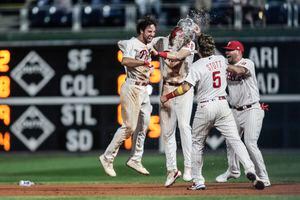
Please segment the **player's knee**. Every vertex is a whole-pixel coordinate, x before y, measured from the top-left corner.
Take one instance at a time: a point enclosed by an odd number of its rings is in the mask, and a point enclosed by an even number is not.
[[[126,131],[126,135],[129,135],[129,138],[135,130],[136,127],[135,127],[131,125],[127,125],[126,128],[125,133]]]
[[[257,143],[257,141],[251,140],[245,140],[245,145],[247,149],[251,151],[251,150],[256,149],[258,148]]]
[[[172,133],[170,132],[164,132],[162,135],[164,140],[167,141],[169,140],[170,137],[171,139]]]
[[[128,128],[125,132],[125,138],[127,139],[131,137],[133,133],[133,131],[131,130],[128,131]]]
[[[181,124],[180,126],[179,124],[179,129],[180,131],[185,133],[189,132],[190,134],[191,130],[191,126],[188,124]]]
[[[125,140],[131,137],[132,134],[128,133],[126,133],[125,138]]]

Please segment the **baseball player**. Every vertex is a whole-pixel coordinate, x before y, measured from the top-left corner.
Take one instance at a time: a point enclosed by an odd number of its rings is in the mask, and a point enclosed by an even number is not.
[[[167,104],[161,106],[160,113],[160,121],[165,152],[166,157],[167,177],[165,184],[166,187],[170,187],[175,181],[175,180],[181,176],[181,171],[178,170],[177,165],[176,152],[177,148],[176,139],[176,132],[177,122],[180,132],[180,136],[184,159],[184,168],[183,179],[186,181],[191,181],[191,150],[192,144],[190,120],[193,104],[193,88],[190,91],[178,98],[170,100]],[[176,26],[171,32],[169,36],[165,37],[159,37],[154,39],[154,48],[162,53],[162,51],[173,52],[176,56],[175,52],[183,52],[178,54],[181,59],[176,61],[165,58],[161,60],[161,69],[163,77],[162,96],[172,91],[183,83],[184,79],[186,76],[193,61],[195,48],[195,43],[190,39],[183,41],[186,38],[182,29],[183,28]],[[179,47],[178,47],[176,43],[178,41],[184,45]]]
[[[196,97],[198,104],[193,123],[192,132],[192,169],[193,185],[187,189],[194,190],[201,190],[206,188],[205,184],[205,180],[202,174],[203,158],[202,156],[206,138],[211,128],[216,127],[227,140],[242,163],[244,167],[247,178],[252,181],[256,189],[264,189],[264,183],[259,180],[255,172],[254,164],[252,162],[246,148],[238,134],[237,127],[232,113],[228,105],[226,98],[226,92],[225,90],[227,85],[226,76],[226,71],[227,65],[224,57],[219,55],[214,55],[215,43],[211,36],[203,34],[197,40],[199,50],[198,51],[201,59],[192,64],[190,71],[187,76],[184,83],[175,90],[165,95],[161,96],[161,102],[164,103],[170,99],[180,95],[182,95],[189,91],[192,86],[197,86]]]
[[[228,99],[231,106],[234,117],[238,127],[239,133],[241,137],[244,135],[244,141],[251,158],[255,166],[258,177],[264,182],[265,186],[269,186],[271,185],[266,168],[262,154],[257,145],[257,142],[260,135],[264,116],[264,111],[261,107],[259,101],[260,101],[259,90],[258,90],[254,64],[250,59],[243,58],[244,47],[242,43],[238,41],[230,41],[224,49],[226,49],[226,56],[228,60],[228,63],[232,65],[228,69],[228,85],[229,97]],[[217,182],[226,182],[230,178],[238,178],[240,175],[240,168],[237,156],[233,151],[231,146],[226,140],[228,163],[229,166],[226,172],[220,175],[216,179]]]
[[[149,175],[148,169],[147,171],[141,163],[144,146],[144,142],[148,125],[149,125],[152,108],[147,90],[147,86],[149,83],[149,78],[153,68],[150,66],[151,58],[150,49],[149,45],[156,33],[156,24],[155,20],[147,16],[138,21],[136,28],[137,28],[138,37],[133,37],[128,40],[123,40],[118,42],[119,47],[123,53],[122,65],[125,67],[126,75],[127,75],[125,83],[122,85],[120,95],[120,100],[122,111],[121,111],[123,122],[122,126],[118,129],[106,150],[99,158],[100,161],[106,173],[110,176],[115,177],[116,173],[113,167],[113,161],[117,154],[120,147],[127,138],[133,135],[133,146],[131,155],[126,164],[127,165],[143,175]]]
[[[174,28],[170,36],[173,39],[168,41],[170,44],[168,45],[173,47],[165,51],[158,51],[154,48],[151,50],[153,55],[157,56],[174,61],[181,61],[191,55],[191,51],[187,49],[187,48],[191,48],[188,46],[195,44],[191,42],[196,36],[200,36],[201,35],[201,31],[200,27],[189,18],[185,18],[180,20],[177,24],[177,27]],[[185,46],[186,48],[182,48]]]

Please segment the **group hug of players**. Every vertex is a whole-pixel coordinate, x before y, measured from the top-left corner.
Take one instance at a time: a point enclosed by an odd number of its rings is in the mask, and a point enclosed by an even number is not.
[[[113,167],[113,162],[118,152],[120,147],[127,138],[132,137],[133,143],[131,153],[126,165],[144,175],[150,175],[149,171],[142,165],[142,157],[144,150],[144,144],[152,110],[147,87],[152,70],[151,61],[151,56],[160,56],[161,70],[163,78],[160,115],[161,134],[165,150],[167,174],[165,186],[170,187],[181,175],[185,181],[193,182],[188,190],[202,190],[206,188],[205,179],[202,173],[203,159],[203,152],[205,145],[205,141],[211,129],[215,127],[226,139],[228,166],[226,172],[216,177],[216,182],[226,182],[231,178],[238,178],[241,174],[239,162],[243,165],[246,177],[250,180],[255,188],[260,190],[271,185],[261,152],[257,146],[266,107],[260,104],[260,99],[255,72],[254,63],[249,59],[243,58],[244,46],[240,41],[230,41],[224,48],[226,57],[219,55],[215,55],[215,43],[213,38],[209,35],[202,33],[200,27],[189,17],[180,20],[175,28],[165,37],[155,37],[157,24],[154,18],[146,16],[137,22],[136,29],[138,35],[128,40],[119,40],[118,45],[123,54],[122,64],[126,72],[126,81],[122,86],[120,96],[123,124],[116,132],[111,142],[99,159],[102,166],[107,175],[114,177],[117,175]],[[177,168],[176,152],[177,148],[175,135],[177,124],[179,129],[184,162],[184,174]],[[192,127],[190,123],[194,97],[197,103],[196,113],[193,118]],[[195,61],[194,56],[195,52],[199,55],[199,59]],[[243,135],[244,143],[240,140]],[[225,93],[227,88],[229,94]]]

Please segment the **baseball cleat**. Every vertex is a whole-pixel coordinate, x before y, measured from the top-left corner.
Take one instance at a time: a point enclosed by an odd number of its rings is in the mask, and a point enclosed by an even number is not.
[[[265,187],[270,187],[271,185],[270,181],[268,180],[262,180],[263,184],[264,182]]]
[[[135,161],[130,159],[129,161],[125,164],[129,167],[144,175],[148,175],[150,174],[148,170],[143,166],[141,162]]]
[[[257,178],[257,177],[254,173],[250,172],[249,171],[246,175],[249,180],[252,181],[254,187],[258,190],[263,190],[265,187],[264,182],[258,179]]]
[[[171,170],[173,171],[169,171],[167,177],[167,179],[165,183],[165,187],[169,187],[175,183],[176,179],[177,179],[183,174],[178,170]]]
[[[216,182],[220,183],[224,183],[228,181],[229,179],[233,178],[235,179],[240,177],[240,173],[233,173],[228,170],[226,172],[216,177]]]
[[[99,158],[99,160],[103,168],[107,175],[111,176],[112,177],[116,177],[116,173],[114,169],[113,170],[113,166],[112,162],[107,161],[104,155],[101,155]]]
[[[184,170],[183,176],[183,180],[188,182],[192,180],[191,169],[190,167],[185,167]]]
[[[192,183],[194,184],[186,189],[189,190],[205,190],[206,188],[205,184],[196,183]]]

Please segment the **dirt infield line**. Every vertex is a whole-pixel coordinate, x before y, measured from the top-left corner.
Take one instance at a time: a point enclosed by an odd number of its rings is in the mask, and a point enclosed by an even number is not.
[[[225,184],[215,183],[207,184],[207,189],[199,191],[190,191],[186,189],[189,185],[188,183],[184,184],[180,183],[166,189],[164,186],[155,184],[77,184],[55,185],[36,185],[29,187],[23,187],[15,185],[0,185],[0,196],[125,196],[123,195],[130,196],[175,196],[180,195],[184,196],[197,195],[209,196],[228,195],[239,195],[237,196],[246,195],[300,195],[300,183],[289,183],[275,184],[263,190],[255,190],[250,183],[223,183]]]

